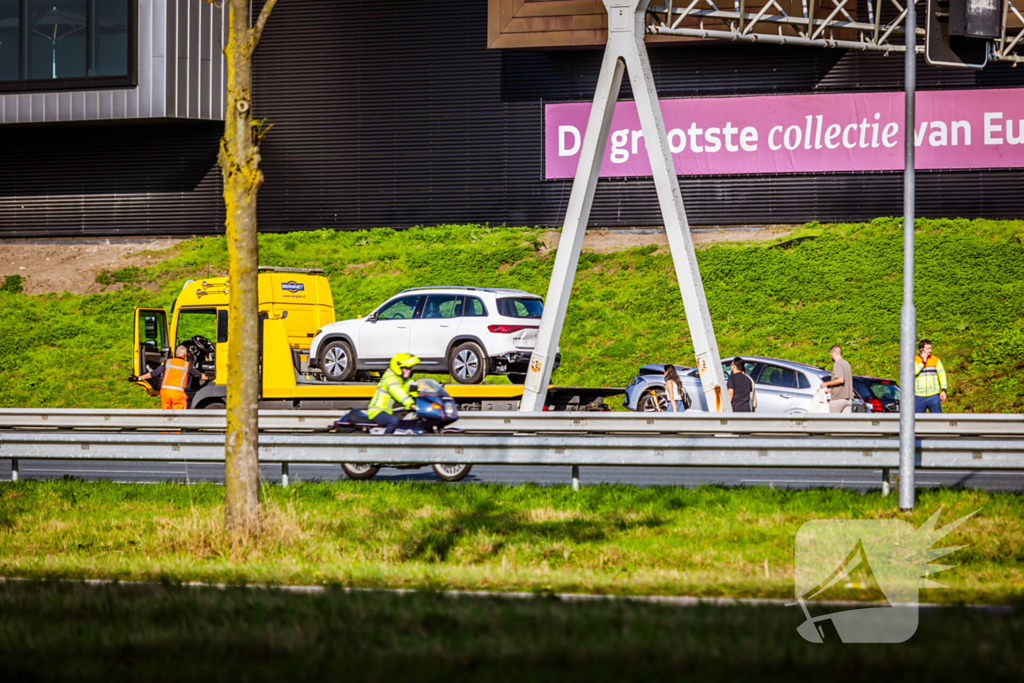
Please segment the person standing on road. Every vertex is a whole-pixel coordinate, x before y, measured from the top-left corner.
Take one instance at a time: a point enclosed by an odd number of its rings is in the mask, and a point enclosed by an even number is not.
[[[141,376],[129,378],[134,382],[152,379],[162,379],[160,391],[161,409],[183,410],[188,408],[186,390],[189,377],[194,377],[206,381],[208,377],[195,368],[187,360],[187,350],[185,346],[178,346],[176,350],[176,357],[169,359],[152,371]]]
[[[946,401],[947,378],[944,368],[938,357],[932,354],[932,344],[930,340],[924,339],[919,344],[919,354],[915,359],[915,383],[914,388],[916,413],[942,413],[942,403]]]
[[[668,412],[674,412],[683,413],[686,409],[683,397],[683,390],[681,381],[675,367],[671,365],[665,365],[664,376],[666,395],[668,402]]]
[[[752,394],[754,390],[754,381],[745,371],[745,363],[742,358],[737,357],[732,360],[732,369],[727,381],[727,387],[733,412],[741,413],[754,412]]]
[[[852,412],[853,388],[853,378],[851,366],[843,357],[840,345],[836,344],[830,350],[830,354],[833,361],[832,378],[829,382],[823,382],[821,386],[825,387],[831,393],[831,399],[829,403],[829,413],[836,413]]]
[[[400,420],[392,413],[396,402],[402,404],[407,410],[411,410],[416,403],[410,393],[412,381],[413,368],[421,362],[419,358],[407,353],[399,353],[392,358],[389,365],[389,369],[384,372],[368,408],[367,415],[371,421],[385,428],[385,434],[393,434]]]

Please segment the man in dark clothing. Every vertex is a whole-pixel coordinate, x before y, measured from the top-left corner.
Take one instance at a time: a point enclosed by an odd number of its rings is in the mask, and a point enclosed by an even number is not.
[[[752,378],[745,371],[745,364],[742,358],[736,357],[732,362],[732,370],[727,381],[727,387],[733,412],[753,412],[751,401],[751,395],[754,385]]]

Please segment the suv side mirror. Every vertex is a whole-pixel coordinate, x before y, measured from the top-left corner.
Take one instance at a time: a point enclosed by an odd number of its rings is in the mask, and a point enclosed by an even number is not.
[[[377,314],[378,313],[374,312],[367,316],[367,321],[372,322],[376,322],[378,318]]]

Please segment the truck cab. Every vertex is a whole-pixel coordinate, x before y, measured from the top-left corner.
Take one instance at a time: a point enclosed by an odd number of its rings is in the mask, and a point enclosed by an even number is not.
[[[172,356],[177,346],[186,346],[189,361],[212,380],[203,386],[195,380],[191,380],[186,392],[192,402],[199,392],[204,402],[221,408],[226,391],[228,347],[228,299],[230,284],[227,276],[186,281],[170,312],[160,308],[135,308],[133,371],[137,376],[147,373]],[[335,321],[335,312],[328,280],[320,269],[279,268],[262,266],[258,274],[258,297],[260,318],[281,320],[288,347],[298,368],[307,361],[310,342],[319,328]],[[159,395],[159,385],[145,381],[139,383],[151,396]]]

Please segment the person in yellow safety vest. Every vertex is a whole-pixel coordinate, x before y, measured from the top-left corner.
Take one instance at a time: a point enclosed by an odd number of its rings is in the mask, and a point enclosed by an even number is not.
[[[187,397],[185,392],[189,377],[197,377],[204,381],[208,379],[206,375],[195,368],[187,361],[187,350],[185,346],[178,346],[176,350],[176,357],[166,361],[160,366],[152,371],[141,376],[130,378],[132,382],[153,379],[162,379],[160,393],[162,409],[173,409],[178,410],[187,408]]]
[[[915,413],[922,413],[926,412],[937,413],[942,413],[942,402],[946,401],[947,378],[944,368],[938,357],[932,354],[932,344],[930,340],[924,339],[919,343],[919,354],[915,359]]]
[[[401,404],[407,409],[412,409],[416,403],[410,392],[412,381],[413,368],[421,362],[419,358],[407,353],[399,353],[392,358],[389,365],[389,369],[384,372],[368,408],[367,415],[370,420],[385,428],[385,434],[393,434],[399,422],[399,418],[392,413],[396,402]]]

